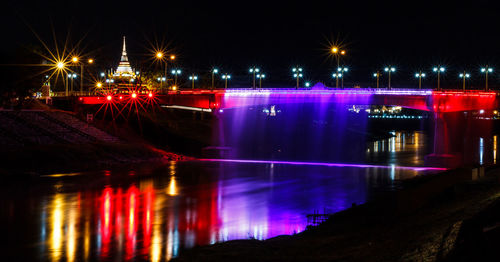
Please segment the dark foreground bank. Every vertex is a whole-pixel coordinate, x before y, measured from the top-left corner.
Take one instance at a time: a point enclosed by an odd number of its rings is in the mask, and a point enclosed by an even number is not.
[[[477,181],[470,181],[470,168],[451,171],[433,176],[419,178],[407,183],[404,190],[392,193],[367,204],[358,206],[336,214],[321,225],[292,236],[281,236],[262,241],[254,240],[240,240],[199,247],[184,252],[174,261],[458,261],[498,261],[500,252],[496,246],[500,237],[500,202],[499,169],[493,169],[486,172],[486,176]]]
[[[140,144],[93,143],[81,145],[47,145],[17,148],[4,149],[0,150],[0,159],[2,159],[2,165],[0,168],[0,175],[5,179],[22,179],[28,176],[34,178],[44,174],[93,171],[117,167],[124,165],[143,163],[150,162],[177,161],[186,159],[185,156],[167,152],[154,148],[148,145]]]

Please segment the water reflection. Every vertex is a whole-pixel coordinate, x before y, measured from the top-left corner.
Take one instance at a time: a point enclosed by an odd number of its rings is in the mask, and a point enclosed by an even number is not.
[[[379,189],[397,186],[397,180],[423,174],[417,171],[400,169],[396,166],[389,168],[347,168],[304,166],[292,166],[279,164],[185,163],[171,163],[157,170],[144,171],[136,170],[136,175],[131,177],[128,172],[114,171],[88,175],[106,178],[88,183],[94,179],[80,178],[86,181],[63,181],[55,193],[49,190],[8,198],[13,203],[25,199],[36,204],[17,207],[23,211],[13,214],[10,221],[33,221],[26,214],[37,213],[36,231],[18,231],[25,225],[14,223],[6,230],[37,236],[38,240],[16,243],[20,246],[41,246],[26,256],[33,260],[47,258],[52,261],[109,260],[129,261],[138,260],[165,261],[177,256],[183,249],[227,240],[252,238],[263,239],[283,234],[294,234],[304,230],[307,222],[306,214],[316,212],[335,212],[349,207],[354,203],[363,203]],[[148,174],[156,175],[144,177]]]
[[[426,135],[421,131],[413,131],[409,132],[403,131],[393,131],[391,133],[392,137],[382,139],[371,142],[368,143],[366,154],[366,162],[385,163],[395,165],[401,165],[420,166],[424,165],[424,159],[426,152],[427,154]]]

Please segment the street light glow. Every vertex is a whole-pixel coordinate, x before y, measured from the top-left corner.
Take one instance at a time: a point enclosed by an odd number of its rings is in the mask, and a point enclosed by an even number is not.
[[[73,58],[72,56],[72,61],[73,63],[77,63],[79,59],[77,58],[79,57],[74,56]]]
[[[396,71],[395,67],[385,67],[384,70],[386,72],[390,72],[388,71],[395,72]]]
[[[58,62],[56,65],[58,69],[63,69],[65,65],[63,62]]]
[[[333,54],[337,54],[339,50],[338,47],[332,47],[331,51]]]
[[[91,64],[95,61],[91,58],[89,60],[88,58],[88,63]]]
[[[443,67],[434,67],[433,70],[435,72],[439,72],[437,71],[441,72],[444,72],[445,70],[445,68]]]
[[[156,55],[157,58],[160,59],[164,57],[162,56],[164,56],[162,52],[157,52]]]
[[[464,73],[460,73],[459,76],[461,78],[469,78],[470,76],[470,74],[469,73],[465,73],[464,75]]]
[[[96,87],[101,88],[102,87],[102,83],[101,82],[97,82],[96,85]]]

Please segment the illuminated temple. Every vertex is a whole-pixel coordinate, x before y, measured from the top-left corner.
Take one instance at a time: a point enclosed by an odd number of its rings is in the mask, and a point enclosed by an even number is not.
[[[123,45],[121,58],[118,66],[116,70],[113,72],[112,77],[116,79],[117,78],[125,80],[129,80],[129,81],[136,78],[136,75],[129,62],[126,50],[126,44],[125,35],[123,38]]]

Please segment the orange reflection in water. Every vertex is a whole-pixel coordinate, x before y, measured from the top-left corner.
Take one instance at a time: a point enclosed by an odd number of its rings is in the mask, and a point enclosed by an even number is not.
[[[63,230],[64,222],[64,199],[62,194],[56,194],[53,199],[52,203],[51,203],[49,208],[52,214],[50,217],[51,228],[50,241],[50,252],[52,261],[59,261],[62,255]]]

